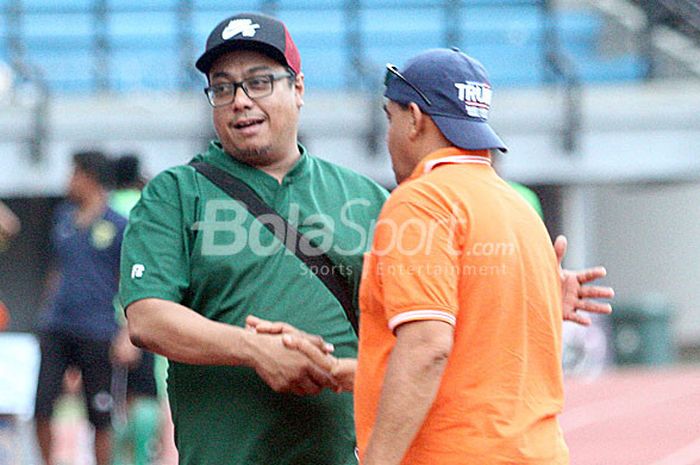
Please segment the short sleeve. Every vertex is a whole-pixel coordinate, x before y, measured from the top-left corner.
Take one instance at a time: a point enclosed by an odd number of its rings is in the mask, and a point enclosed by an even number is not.
[[[417,320],[442,320],[454,326],[458,310],[459,250],[457,244],[459,227],[449,210],[434,202],[426,201],[420,196],[401,195],[395,202],[390,199],[377,224],[372,252],[375,263],[375,270],[380,280],[385,314],[389,327],[392,331],[401,324]]]
[[[120,301],[124,308],[135,301],[146,298],[158,298],[175,302],[181,302],[189,285],[189,261],[187,223],[183,217],[183,211],[180,205],[179,187],[175,177],[166,172],[153,179],[144,191],[142,197],[130,213],[129,222],[124,235],[121,254],[120,291]]]
[[[56,263],[58,259],[59,249],[57,242],[57,240],[61,235],[62,230],[73,226],[68,222],[70,219],[70,206],[66,203],[61,203],[54,209],[52,216],[52,225],[49,244],[49,251],[53,267],[56,267]]]

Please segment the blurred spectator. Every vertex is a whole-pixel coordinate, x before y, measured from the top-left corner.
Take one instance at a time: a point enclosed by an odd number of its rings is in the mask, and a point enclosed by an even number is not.
[[[0,331],[4,331],[9,325],[10,318],[9,311],[4,303],[0,299]]]
[[[2,101],[10,92],[13,86],[14,74],[10,66],[0,60],[0,101]]]
[[[516,182],[512,181],[507,181],[510,186],[523,197],[523,198],[537,213],[540,218],[544,220],[544,216],[542,206],[539,198],[535,192],[526,186]]]
[[[0,251],[4,247],[5,243],[11,238],[19,233],[21,226],[19,219],[4,203],[0,201]]]
[[[161,424],[161,408],[158,399],[158,392],[164,392],[164,388],[157,390],[156,371],[163,373],[162,382],[165,383],[165,370],[156,370],[156,359],[151,352],[140,350],[131,343],[126,329],[123,309],[115,298],[115,307],[121,328],[112,346],[112,356],[115,366],[114,370],[113,393],[115,400],[115,416],[114,465],[123,465],[128,463],[136,465],[147,465],[152,460]],[[140,197],[145,182],[138,155],[128,154],[115,159],[113,166],[115,188],[110,197],[109,204],[111,208],[126,218]],[[164,359],[158,360],[159,364],[165,363]]]
[[[108,465],[111,459],[111,414],[113,399],[110,393],[111,377],[110,348],[111,342],[118,330],[112,302],[117,290],[120,248],[126,220],[107,206],[107,190],[110,179],[111,166],[105,155],[98,151],[77,152],[73,157],[74,169],[68,187],[68,201],[56,208],[51,239],[56,266],[54,276],[55,287],[50,290],[50,301],[40,325],[41,363],[35,410],[37,437],[45,464],[53,465],[51,420],[56,400],[61,393],[64,374],[69,366],[80,368],[89,422],[95,427],[94,445],[96,465]]]
[[[146,180],[141,172],[141,166],[139,157],[133,154],[126,154],[118,158],[114,163],[113,172],[114,176],[115,188],[110,197],[109,203],[110,207],[128,219],[130,211],[140,198],[142,190],[146,183]]]

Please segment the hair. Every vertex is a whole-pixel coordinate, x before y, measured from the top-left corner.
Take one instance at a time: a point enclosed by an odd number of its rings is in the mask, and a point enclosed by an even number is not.
[[[117,189],[134,188],[141,189],[145,183],[144,177],[141,172],[141,163],[139,157],[134,154],[125,154],[116,159],[113,165],[115,186]]]
[[[73,162],[75,167],[93,179],[104,188],[108,188],[113,184],[112,167],[110,161],[102,151],[96,150],[87,150],[73,153]]]
[[[290,67],[286,67],[286,70],[290,73],[290,77],[288,80],[290,88],[294,87],[295,79],[296,81],[297,73]]]

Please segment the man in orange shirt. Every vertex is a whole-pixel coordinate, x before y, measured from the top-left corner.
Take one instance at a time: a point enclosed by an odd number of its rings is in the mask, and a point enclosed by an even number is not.
[[[492,170],[489,150],[507,148],[487,123],[492,91],[482,64],[456,50],[431,50],[412,59],[403,71],[388,65],[385,110],[389,120],[388,145],[399,186],[384,206],[377,225],[372,250],[366,255],[360,294],[361,320],[359,355],[355,383],[355,413],[361,464],[460,465],[568,465],[568,451],[556,418],[563,405],[561,357],[561,289],[559,267],[545,227],[533,209]]]
[[[382,464],[519,464],[568,464],[568,454],[556,418],[562,406],[561,317],[586,325],[590,319],[575,312],[579,309],[608,314],[611,307],[587,299],[612,296],[612,289],[581,285],[606,274],[600,267],[573,274],[558,268],[567,246],[564,237],[556,238],[556,256],[546,231],[535,211],[491,169],[489,150],[506,148],[486,122],[492,92],[481,64],[456,50],[434,50],[414,58],[403,73],[388,65],[385,109],[389,120],[388,144],[399,186],[387,202],[378,221],[372,251],[365,256],[360,298],[361,313],[359,361],[327,357],[326,366],[344,390],[354,390],[358,449],[363,465]],[[260,332],[287,332],[284,343],[314,356],[308,341],[294,336],[295,329],[283,323],[271,323],[249,316],[248,325]]]

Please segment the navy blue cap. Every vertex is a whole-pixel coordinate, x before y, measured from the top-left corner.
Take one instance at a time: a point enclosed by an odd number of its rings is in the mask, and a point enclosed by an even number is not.
[[[457,147],[468,150],[498,149],[506,153],[507,147],[487,122],[491,103],[492,91],[485,69],[481,63],[458,50],[459,49],[432,49],[418,55],[407,62],[404,69],[399,71],[392,65],[388,65],[386,85],[384,96],[392,101],[403,104],[416,103],[422,111],[430,116],[446,138]]]

